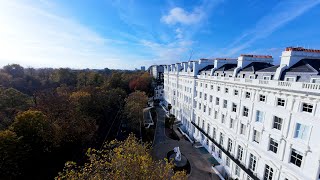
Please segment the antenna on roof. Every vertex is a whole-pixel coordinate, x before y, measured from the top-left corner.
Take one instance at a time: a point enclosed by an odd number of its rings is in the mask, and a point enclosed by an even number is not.
[[[190,61],[194,53],[193,48],[190,52],[189,60],[187,61]]]

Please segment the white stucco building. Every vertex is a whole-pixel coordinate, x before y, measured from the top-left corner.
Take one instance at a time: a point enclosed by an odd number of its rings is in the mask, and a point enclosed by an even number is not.
[[[201,59],[197,61],[183,62],[164,66],[164,103],[173,105],[171,112],[182,122],[184,131],[192,138],[201,143],[223,166],[222,174],[227,178],[238,179],[299,180],[319,180],[320,164],[320,117],[320,50],[315,50],[289,47],[282,53],[280,65],[272,65],[273,60],[272,56],[252,55],[241,55],[236,59]]]

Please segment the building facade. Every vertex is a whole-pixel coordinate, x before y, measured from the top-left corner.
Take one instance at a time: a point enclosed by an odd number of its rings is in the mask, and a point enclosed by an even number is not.
[[[226,59],[222,58],[212,59],[201,59],[197,61],[184,62],[164,66],[164,105],[172,104],[171,112],[183,125],[182,129],[193,139],[201,143],[219,162],[223,166],[220,173],[227,178],[234,179],[300,180],[304,179],[319,180],[320,168],[320,130],[320,50],[288,47],[282,54],[280,65],[272,65],[273,60],[272,56],[252,55],[241,55],[236,59]]]

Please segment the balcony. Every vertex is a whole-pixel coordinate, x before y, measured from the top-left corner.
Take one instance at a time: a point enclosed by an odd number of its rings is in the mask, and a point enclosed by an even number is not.
[[[271,80],[253,79],[226,77],[211,76],[201,75],[196,76],[200,79],[213,80],[220,81],[226,83],[233,83],[245,85],[249,85],[262,87],[267,89],[269,88],[281,90],[294,91],[302,93],[315,93],[317,96],[320,92],[320,84],[302,82],[298,82],[280,81]]]

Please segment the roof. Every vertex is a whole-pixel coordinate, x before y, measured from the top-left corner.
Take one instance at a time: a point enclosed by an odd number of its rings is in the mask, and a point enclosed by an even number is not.
[[[243,68],[241,71],[248,72],[253,72],[263,69],[273,66],[272,64],[263,62],[253,62]]]
[[[214,68],[214,65],[207,65],[207,66],[203,68],[200,70],[199,71],[199,72],[206,71],[210,70]]]
[[[303,59],[301,60],[292,66],[288,69],[287,68],[286,72],[301,72],[310,73],[315,72],[320,73],[320,59]]]
[[[272,58],[272,56],[270,55],[260,55],[246,54],[242,54],[239,56],[247,57],[260,58]]]
[[[215,71],[224,71],[222,72],[227,71],[233,71],[237,66],[237,64],[226,64],[222,66]]]
[[[284,50],[287,51],[300,51],[307,52],[320,53],[320,50],[314,49],[308,49],[301,47],[288,47]]]
[[[281,65],[276,65],[274,66],[269,67],[256,71],[259,72],[276,72],[277,68]]]

